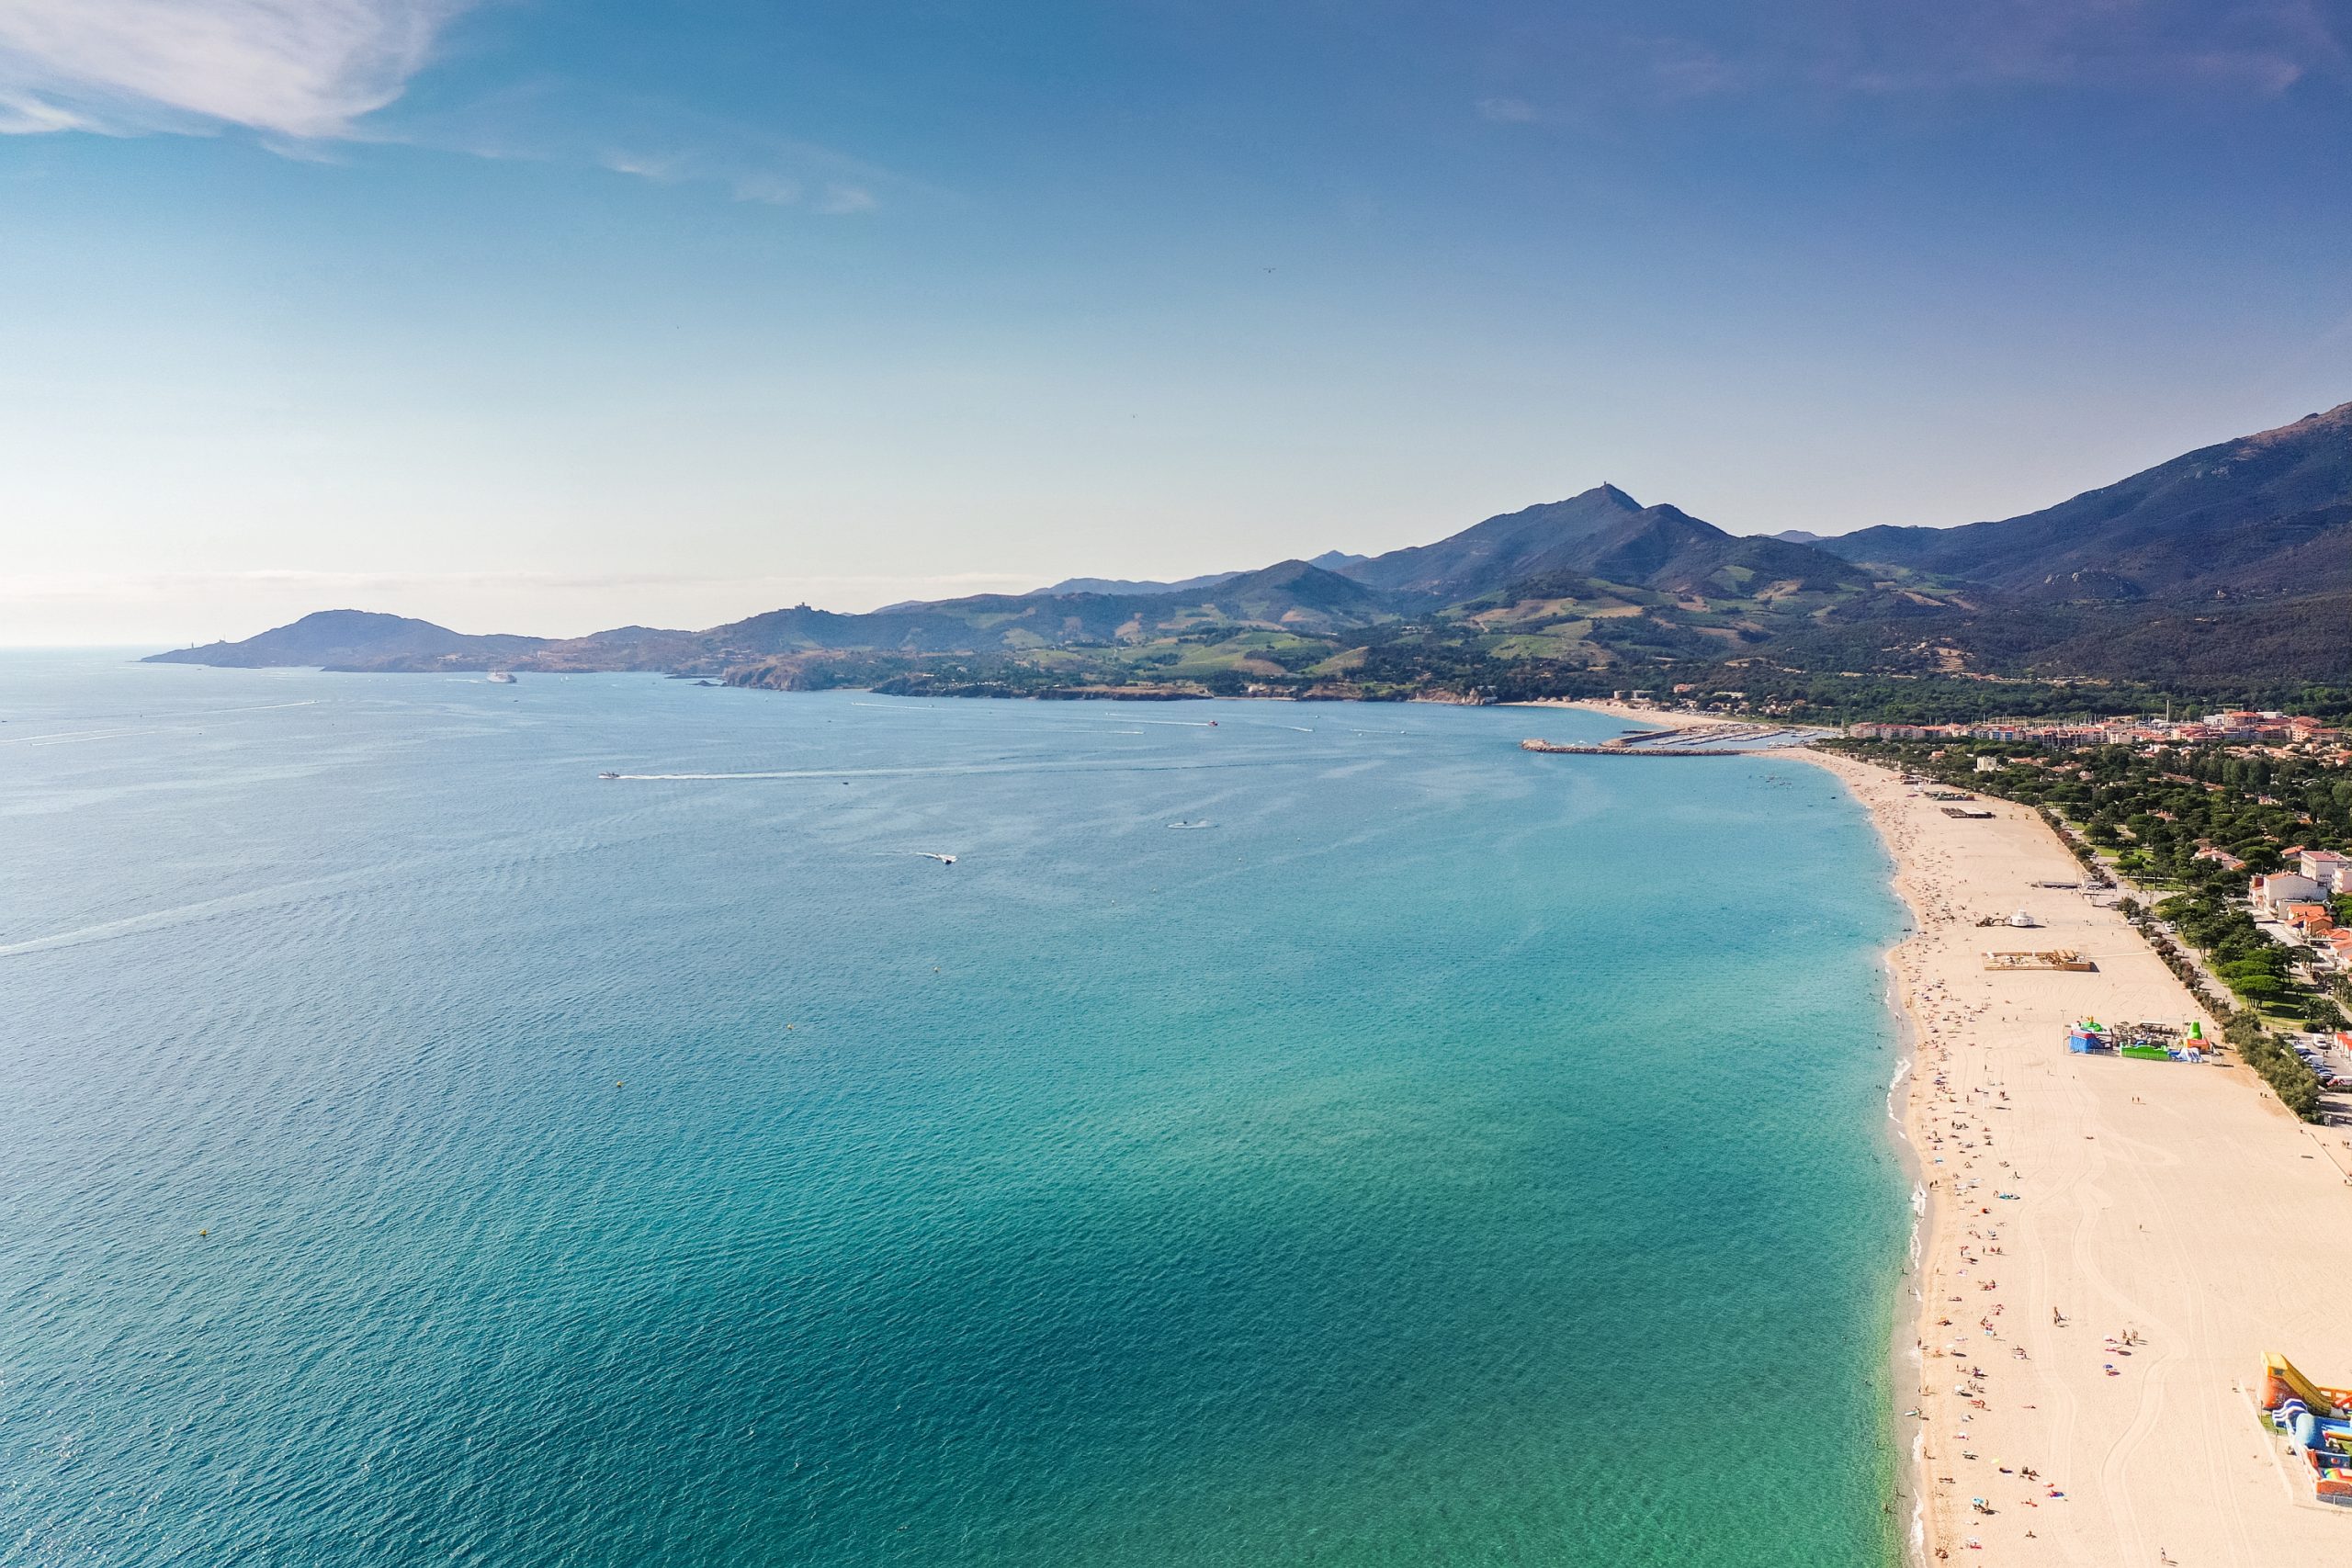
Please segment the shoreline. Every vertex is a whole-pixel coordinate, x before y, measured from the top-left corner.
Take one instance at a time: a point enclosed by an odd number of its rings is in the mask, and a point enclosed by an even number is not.
[[[1917,934],[1917,916],[1904,900],[1907,926],[1902,937],[1884,955],[1885,1004],[1895,1028],[1897,1066],[1885,1096],[1887,1131],[1905,1184],[1905,1201],[1911,1217],[1885,1325],[1886,1432],[1892,1445],[1891,1499],[1899,1515],[1903,1562],[1921,1565],[1928,1560],[1923,1433],[1903,1430],[1904,1391],[1919,1383],[1921,1362],[1917,1337],[1925,1303],[1920,1272],[1936,1235],[1941,1210],[1929,1188],[1927,1166],[1912,1125],[1916,1087],[1920,1078],[1923,1032],[1905,1000],[1895,953]]]
[[[1884,953],[1888,1009],[1898,1032],[1898,1077],[1888,1086],[1888,1113],[1912,1217],[1888,1332],[1889,1395],[1885,1430],[1894,1445],[1894,1501],[1900,1512],[1903,1562],[1923,1568],[1951,1549],[1929,1507],[1932,1484],[1926,1423],[1905,1431],[1907,1401],[1904,1390],[1925,1391],[1927,1341],[1932,1327],[1925,1281],[1928,1263],[1939,1250],[1953,1205],[1931,1177],[1923,1129],[1934,1076],[1928,1057],[1930,1028],[1917,1005],[1917,981],[1907,960],[1928,929],[1928,903],[1880,808],[1848,769],[1885,772],[1807,748],[1799,750],[1802,759],[1828,772],[1864,811],[1888,861],[1888,884],[1905,910],[1905,930]]]
[[[1802,746],[1761,753],[1799,760],[1827,771],[1868,818],[1885,859],[1887,883],[1903,910],[1904,929],[1881,954],[1885,1008],[1894,1028],[1896,1066],[1885,1087],[1886,1134],[1904,1182],[1910,1218],[1884,1330],[1885,1406],[1883,1430],[1892,1447],[1890,1506],[1897,1516],[1901,1562],[1914,1568],[1929,1568],[1940,1541],[1934,1539],[1928,1507],[1928,1476],[1923,1430],[1905,1431],[1906,1393],[1922,1385],[1922,1348],[1928,1315],[1921,1272],[1939,1238],[1943,1210],[1930,1181],[1919,1130],[1928,1032],[1906,982],[1905,953],[1926,930],[1925,903],[1911,884],[1911,869],[1874,805],[1844,769],[1877,770]],[[1614,702],[1545,699],[1517,705],[1574,708],[1666,728],[1691,728],[1715,720],[1710,716],[1649,709]]]
[[[1883,1431],[1892,1446],[1890,1506],[1896,1514],[1901,1562],[1914,1568],[1930,1568],[1939,1541],[1930,1537],[1924,1431],[1905,1431],[1906,1391],[1920,1387],[1923,1365],[1921,1351],[1927,1315],[1921,1269],[1935,1246],[1945,1204],[1937,1201],[1917,1127],[1928,1033],[1907,986],[1904,955],[1926,928],[1922,902],[1909,885],[1909,868],[1876,809],[1840,766],[1864,767],[1804,746],[1763,753],[1795,758],[1829,773],[1864,813],[1886,859],[1886,880],[1903,911],[1904,929],[1881,955],[1885,1007],[1894,1028],[1896,1066],[1884,1089],[1885,1133],[1902,1176],[1909,1219],[1884,1330],[1885,1406]],[[1708,716],[1654,710],[1611,702],[1550,699],[1521,705],[1570,707],[1668,728],[1690,728],[1714,720]]]
[[[2338,1165],[2352,1150],[2341,1129],[2307,1129],[2243,1063],[2191,1065],[2067,1055],[2063,1032],[2075,1018],[2213,1021],[2119,912],[2041,882],[2078,882],[2080,864],[2036,813],[1988,796],[1991,818],[1951,818],[1884,767],[1803,747],[1786,751],[1829,772],[1868,813],[1910,927],[1885,955],[1906,1073],[1888,1084],[1917,1216],[1904,1273],[1912,1308],[1895,1303],[1889,1416],[1905,1559],[1913,1562],[2223,1564],[2352,1561],[2352,1512],[2317,1503],[2255,1417],[2248,1396],[2267,1351],[2284,1352],[2322,1382],[2352,1382],[2352,1331],[2340,1312],[2345,1259],[2352,1257],[2352,1189]],[[2074,948],[2097,963],[2092,972],[1988,971],[1984,950]],[[1706,718],[1605,704],[1570,704],[1629,721],[1679,728]],[[2032,932],[1973,924],[2022,908],[2041,922]]]
[[[2216,1023],[2114,910],[2034,884],[2079,876],[2077,863],[2037,815],[1988,797],[1995,819],[1948,819],[1885,768],[1809,750],[1865,807],[1890,857],[1912,930],[1887,955],[1913,1047],[1901,1129],[1919,1168],[1907,1353],[1897,1312],[1897,1401],[1898,1463],[1909,1560],[1925,1565],[1979,1550],[1988,1562],[2243,1563],[2352,1556],[2352,1521],[2293,1486],[2243,1396],[2269,1349],[2335,1369],[2352,1362],[2352,1344],[2333,1310],[2336,1269],[2302,1260],[2352,1257],[2352,1196],[2335,1169],[2314,1168],[2305,1130],[2244,1066],[2154,1064],[2064,1055],[2061,1032],[2074,1016]],[[1984,944],[2072,946],[2096,958],[2097,974],[1988,973],[1977,954]],[[2031,935],[1979,934],[1973,919],[2030,907],[2047,928]]]

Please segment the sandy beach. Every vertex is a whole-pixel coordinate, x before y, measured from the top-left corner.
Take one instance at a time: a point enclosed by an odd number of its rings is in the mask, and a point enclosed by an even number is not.
[[[1924,1560],[2010,1563],[2238,1565],[2352,1562],[2352,1511],[2320,1505],[2258,1425],[2249,1395],[2266,1350],[2282,1351],[2321,1382],[2352,1383],[2352,1341],[2343,1292],[2352,1275],[2352,1146],[2342,1130],[2308,1128],[2287,1112],[2249,1069],[2067,1055],[2063,1033],[2074,1019],[2186,1021],[2205,1015],[2119,914],[2039,881],[2075,881],[2080,868],[2046,825],[2024,807],[1986,799],[1992,818],[1955,819],[1882,768],[1830,753],[1795,753],[1834,772],[1867,807],[1889,850],[1915,929],[1890,961],[1918,1047],[1901,1110],[1924,1177],[1916,1267],[1917,1351],[1896,1385],[1913,1551]],[[2070,947],[2097,961],[2097,973],[1986,971],[1984,952]],[[2030,932],[1973,924],[2022,908],[2044,923]],[[1602,705],[1612,715],[1656,725],[1682,717]]]

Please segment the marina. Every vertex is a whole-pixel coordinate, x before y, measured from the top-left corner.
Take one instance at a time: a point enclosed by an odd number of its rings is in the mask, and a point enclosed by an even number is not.
[[[1679,728],[1634,730],[1598,743],[1561,743],[1535,738],[1521,740],[1522,750],[1549,754],[1629,756],[1734,756],[1807,745],[1821,736],[1821,731],[1749,723],[1710,723]]]

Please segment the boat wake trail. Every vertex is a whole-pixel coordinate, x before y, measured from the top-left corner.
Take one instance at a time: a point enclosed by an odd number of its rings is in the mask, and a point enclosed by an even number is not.
[[[116,939],[220,915],[294,902],[311,896],[334,892],[375,879],[398,867],[370,866],[318,877],[291,881],[0,945],[0,959]]]
[[[146,728],[42,733],[0,739],[0,745],[58,744],[166,733],[187,728],[187,719],[317,705],[325,699],[309,699],[297,702],[182,712],[154,716],[169,721]]]
[[[1247,762],[1203,761],[1194,761],[1141,762],[1126,758],[1067,762],[1003,762],[964,765],[852,769],[669,773],[616,773],[598,777],[621,782],[807,781],[931,777],[956,777],[989,774],[1029,774],[1136,772],[1186,772],[1264,765]]]

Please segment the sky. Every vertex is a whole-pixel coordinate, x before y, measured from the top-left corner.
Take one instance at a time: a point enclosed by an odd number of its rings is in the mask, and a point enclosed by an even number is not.
[[[2352,400],[2352,0],[1729,0],[903,3],[856,0],[0,0],[0,643],[160,645],[246,636],[318,607],[386,609],[472,630],[572,635],[626,623],[704,626],[800,600],[835,608],[1033,587],[1067,575],[1173,576],[1416,543],[1606,480],[1742,533],[1973,521],[2034,510],[2175,455]]]

